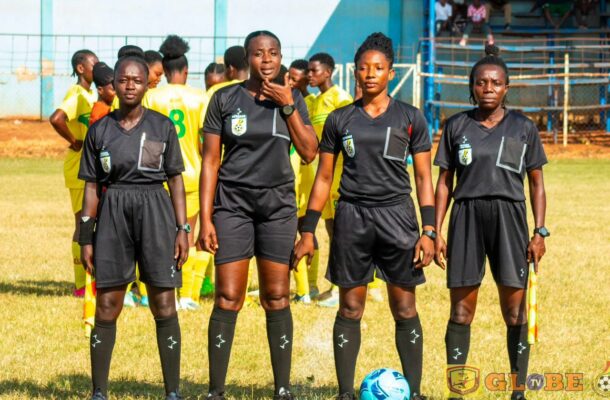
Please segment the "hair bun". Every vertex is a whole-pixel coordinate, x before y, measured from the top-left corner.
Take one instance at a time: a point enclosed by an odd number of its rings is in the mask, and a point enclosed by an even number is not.
[[[175,35],[169,35],[164,41],[160,47],[158,52],[162,53],[165,58],[170,59],[174,59],[179,58],[185,55],[189,50],[189,46],[187,42],[179,36]]]
[[[486,44],[485,47],[485,54],[488,56],[493,56],[498,57],[500,53],[500,49],[495,45],[491,44]]]

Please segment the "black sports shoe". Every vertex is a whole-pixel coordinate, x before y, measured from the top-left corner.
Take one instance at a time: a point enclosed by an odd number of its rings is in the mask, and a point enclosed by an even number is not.
[[[211,394],[207,394],[209,395],[205,398],[208,400],[225,400],[225,399],[224,395]]]
[[[411,397],[411,400],[426,400],[428,399],[427,396],[422,395],[417,393],[413,393]]]
[[[93,394],[91,398],[91,400],[107,400],[107,399],[102,393],[100,389],[96,389]]]
[[[184,398],[177,393],[179,392],[170,392],[170,393],[166,395],[166,400],[181,400]]]
[[[511,400],[527,400],[524,395],[525,394],[519,393],[518,394],[514,394],[511,396]]]
[[[336,397],[337,400],[356,400],[356,398],[355,394],[350,392],[346,392],[341,394]]]
[[[274,395],[273,399],[276,400],[296,400],[296,397],[289,391],[284,389],[280,389],[280,394],[278,394]]]

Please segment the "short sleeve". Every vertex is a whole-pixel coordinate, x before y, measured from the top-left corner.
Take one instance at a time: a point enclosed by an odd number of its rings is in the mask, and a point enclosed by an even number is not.
[[[454,170],[455,168],[453,160],[453,151],[451,122],[446,123],[441,136],[438,146],[437,152],[434,161],[434,165],[438,166],[443,169],[448,170]]]
[[[430,151],[431,147],[431,142],[430,137],[428,131],[427,122],[421,111],[416,108],[411,125],[409,129],[411,130],[410,135],[410,150],[411,154],[416,154],[422,152]]]
[[[526,170],[528,171],[539,168],[547,163],[547,158],[541,141],[539,132],[537,128],[534,123],[528,120],[526,124],[528,133],[527,145],[528,145],[525,158],[525,162]]]
[[[165,174],[169,177],[177,175],[181,173],[185,170],[184,164],[176,130],[172,122],[168,119],[167,124],[168,144],[165,151],[164,164],[164,168]]]
[[[222,133],[223,122],[222,117],[222,108],[220,102],[220,96],[218,92],[217,92],[212,95],[205,115],[203,131],[206,133],[221,135]]]
[[[322,135],[322,140],[320,144],[320,152],[339,154],[341,150],[340,143],[337,139],[338,131],[336,123],[336,113],[332,112],[327,118],[324,125]]]
[[[98,151],[96,144],[96,127],[100,125],[98,124],[89,128],[83,144],[83,148],[78,176],[79,179],[88,182],[93,182],[97,181],[97,168],[96,170]]]
[[[467,17],[472,17],[474,13],[474,7],[471,5],[469,5],[467,11]]]
[[[71,90],[66,96],[61,104],[58,108],[65,112],[67,116],[68,121],[72,121],[78,117],[78,94],[74,91]]]
[[[305,125],[311,125],[311,123],[307,106],[301,94],[298,90],[293,90],[294,105],[296,109],[299,113]]]

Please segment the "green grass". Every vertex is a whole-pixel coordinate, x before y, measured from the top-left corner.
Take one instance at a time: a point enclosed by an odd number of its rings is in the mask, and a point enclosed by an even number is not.
[[[86,398],[89,391],[89,352],[81,324],[82,302],[70,296],[73,275],[70,254],[72,223],[68,193],[63,184],[61,160],[0,160],[0,399],[54,398],[59,399]],[[547,225],[552,232],[541,267],[539,288],[540,342],[532,350],[530,373],[583,372],[585,392],[531,392],[527,399],[598,399],[591,389],[591,382],[610,359],[610,280],[608,272],[610,265],[610,160],[578,160],[552,162],[545,170],[548,204]],[[112,398],[157,399],[163,390],[152,317],[147,309],[125,309],[118,322],[118,335],[111,372],[110,390]],[[292,378],[300,398],[329,398],[335,393],[336,387],[331,338],[335,310],[293,305],[295,330]],[[235,398],[261,398],[271,396],[272,380],[263,309],[249,305],[239,315],[228,379],[228,393]],[[449,311],[448,292],[443,271],[432,265],[426,270],[428,282],[418,289],[418,307],[425,334],[423,391],[435,399],[443,398],[445,358],[444,334]],[[480,367],[485,375],[491,372],[505,372],[509,369],[505,346],[505,329],[500,313],[495,286],[488,272],[480,293],[477,314],[473,325],[470,364]],[[212,305],[208,300],[200,311],[180,313],[183,340],[182,371],[184,394],[189,398],[203,398],[207,388],[207,324]],[[394,325],[386,303],[369,303],[363,319],[362,344],[355,380],[360,381],[368,371],[381,367],[401,368],[394,346]],[[483,391],[480,398],[508,398],[507,393],[495,394]],[[326,238],[320,229],[324,249],[328,246]],[[328,252],[324,250],[321,258],[324,264]],[[320,287],[327,286],[320,275]]]

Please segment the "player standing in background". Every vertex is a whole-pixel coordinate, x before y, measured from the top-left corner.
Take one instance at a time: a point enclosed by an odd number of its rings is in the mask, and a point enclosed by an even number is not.
[[[211,99],[204,126],[205,135],[201,186],[201,230],[199,241],[205,249],[215,254],[216,268],[216,282],[215,303],[210,319],[208,334],[208,348],[210,375],[209,398],[216,400],[224,399],[225,381],[238,313],[245,301],[250,258],[256,256],[259,275],[261,304],[266,313],[267,333],[274,379],[274,400],[289,400],[295,398],[290,392],[290,373],[292,357],[293,325],[289,299],[290,289],[289,265],[297,229],[296,202],[294,195],[294,174],[290,165],[289,150],[292,142],[305,161],[314,160],[317,150],[317,139],[309,120],[305,104],[298,90],[289,88],[287,75],[283,85],[272,82],[279,74],[282,55],[280,41],[272,32],[256,30],[245,38],[250,76],[245,82],[223,88],[215,93]]]
[[[297,215],[299,219],[299,227],[302,218],[305,214],[310,189],[305,193],[303,192],[302,183],[303,175],[310,175],[305,177],[306,182],[313,182],[315,171],[310,164],[304,164],[292,145],[290,154],[291,158],[291,164],[295,173],[295,190],[297,202]],[[299,90],[304,98],[310,117],[316,95],[307,91],[309,80],[307,76],[308,70],[308,61],[303,59],[299,59],[292,62],[289,68],[289,82],[291,87]],[[296,293],[293,301],[311,304],[311,298],[310,291],[312,288],[317,296],[317,276],[312,275],[314,271],[317,275],[317,268],[312,272],[307,265],[305,259],[297,268],[293,270],[296,286]],[[318,265],[319,259],[312,260],[312,264]],[[318,244],[316,239],[315,244],[317,250]],[[315,256],[319,258],[319,251]]]
[[[332,75],[335,65],[334,59],[328,53],[317,53],[310,58],[308,68],[308,77],[310,86],[318,88],[321,92],[314,101],[311,113],[311,121],[320,141],[323,129],[327,117],[333,110],[352,103],[353,99],[349,93],[343,90],[332,82]],[[328,201],[322,213],[329,239],[329,243],[332,242],[333,232],[333,222],[336,204],[339,196],[338,192],[339,182],[342,170],[343,158],[339,153],[335,169],[335,176]],[[321,295],[318,304],[327,307],[336,307],[338,303],[338,291],[334,285],[329,291]],[[317,278],[319,266],[319,254],[312,257],[309,276],[316,279],[315,284],[310,291],[310,296],[315,299],[319,292],[317,286]],[[301,189],[303,194],[309,194],[313,185],[313,180],[315,173],[311,171],[307,173],[302,172]],[[304,168],[317,169],[317,161],[310,166]]]
[[[158,51],[152,50],[148,50],[144,52],[144,58],[147,64],[149,69],[148,82],[148,88],[151,89],[156,88],[160,82],[162,77],[164,73],[162,62],[162,55]]]
[[[199,180],[201,168],[201,129],[203,125],[203,114],[207,100],[205,94],[202,90],[187,86],[188,68],[188,61],[186,55],[189,49],[188,45],[181,37],[174,35],[169,35],[161,45],[160,51],[163,55],[162,64],[168,84],[147,92],[142,104],[148,108],[159,112],[169,117],[175,125],[186,170],[183,174],[186,194],[186,206],[188,223],[193,231],[189,231],[189,259],[182,269],[183,283],[179,292],[180,298],[179,303],[181,309],[192,310],[199,308],[198,301],[203,273],[210,260],[210,254],[196,249],[194,231],[199,213]],[[196,276],[202,277],[196,280]]]
[[[89,117],[97,94],[90,88],[93,81],[93,66],[100,61],[92,51],[84,49],[75,52],[71,59],[72,75],[77,77],[77,82],[67,92],[62,103],[50,117],[49,121],[57,133],[70,144],[64,162],[64,170],[65,186],[69,189],[73,215],[74,213],[75,228],[72,239],[72,253],[75,282],[74,296],[83,298],[85,289],[85,272],[80,257],[80,247],[77,243],[85,182],[77,178],[81,155],[81,150],[89,125]]]
[[[204,72],[205,86],[206,91],[218,84],[226,81],[226,73],[224,64],[212,62],[206,68]]]
[[[340,304],[333,330],[333,342],[336,372],[339,385],[339,400],[354,400],[354,375],[361,339],[360,323],[367,299],[367,284],[373,280],[375,269],[386,282],[391,312],[395,320],[395,339],[403,370],[412,392],[410,400],[425,399],[420,393],[423,352],[423,333],[416,307],[416,286],[426,282],[422,268],[432,261],[434,254],[434,194],[431,176],[431,144],[426,121],[422,113],[414,107],[389,97],[388,84],[394,77],[394,53],[391,39],[380,33],[372,33],[361,45],[354,56],[355,74],[362,89],[362,99],[332,112],[325,123],[320,150],[319,166],[302,229],[302,238],[295,248],[293,265],[305,256],[312,258],[314,253],[313,233],[326,202],[333,182],[333,170],[338,153],[343,153],[344,164],[340,181],[340,196],[337,208],[327,278],[340,288]],[[423,229],[420,235],[407,165],[408,155],[413,156],[414,178]]]
[[[175,288],[180,286],[181,278],[180,269],[187,257],[188,249],[184,186],[181,173],[184,169],[181,153],[173,124],[167,117],[142,107],[141,101],[147,89],[147,65],[142,57],[127,56],[118,60],[115,66],[116,76],[114,82],[120,107],[92,126],[86,139],[78,176],[86,182],[79,242],[82,246],[82,258],[87,270],[95,275],[97,288],[95,322],[90,339],[91,367],[93,400],[105,400],[112,354],[116,338],[116,321],[121,312],[127,285],[135,280],[135,262],[139,264],[142,279],[148,286],[151,301],[150,308],[155,320],[157,341],[164,381],[166,400],[179,400],[181,333],[176,309]],[[164,181],[168,186],[171,198],[163,187]]]
[[[105,62],[97,62],[93,68],[93,80],[96,86],[98,95],[98,101],[93,104],[89,121],[89,124],[92,125],[97,121],[105,116],[109,113],[116,94],[113,86],[114,72]]]
[[[447,364],[452,365],[466,364],[469,351],[471,326],[475,313],[479,288],[485,273],[485,257],[489,259],[490,268],[498,289],[502,314],[506,325],[507,347],[511,371],[514,375],[512,400],[523,400],[530,352],[527,335],[526,291],[529,273],[528,262],[533,262],[537,272],[539,262],[545,252],[544,238],[550,235],[545,226],[546,200],[542,167],[547,161],[537,128],[532,121],[520,113],[505,108],[505,101],[509,86],[509,72],[496,46],[486,45],[486,55],[473,66],[469,79],[470,99],[477,108],[454,115],[446,122],[434,163],[440,167],[436,191],[436,229],[439,234],[436,239],[436,263],[444,267],[444,258],[448,259],[447,274],[447,285],[450,289],[451,309],[445,337]],[[529,240],[523,180],[527,174],[529,185],[530,197],[536,229]],[[455,201],[451,211],[447,245],[440,234],[443,222],[452,197]],[[458,174],[454,190],[454,174]]]

